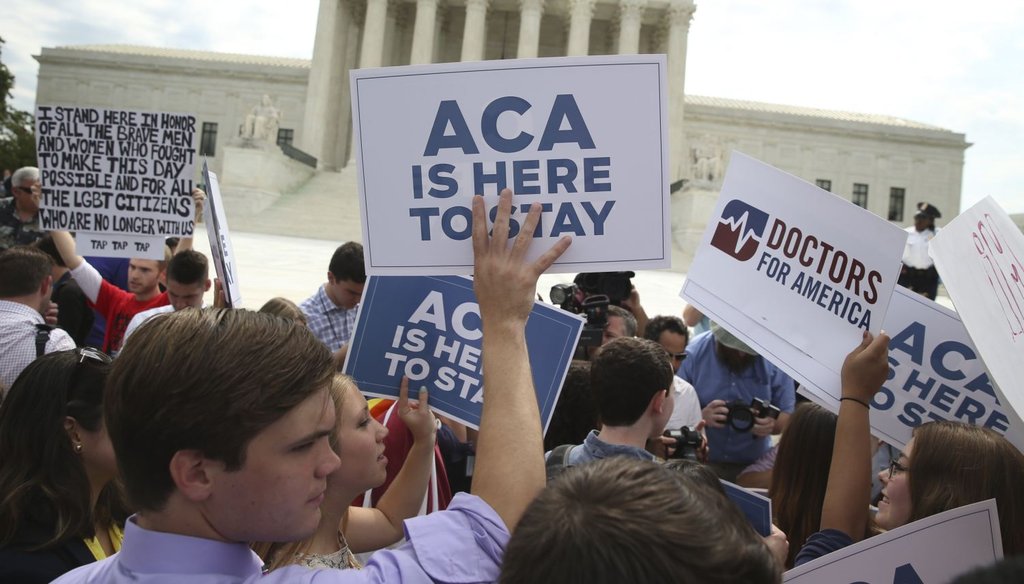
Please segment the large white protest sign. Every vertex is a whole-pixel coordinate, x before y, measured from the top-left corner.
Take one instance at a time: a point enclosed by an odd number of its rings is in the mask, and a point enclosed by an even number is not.
[[[1001,207],[988,196],[945,226],[929,244],[929,250],[951,299],[997,385],[1002,391],[1001,398],[1013,408],[1019,418],[1024,418],[1024,389],[1020,381],[1024,378],[1024,236]]]
[[[971,339],[956,313],[902,287],[896,287],[883,327],[891,338],[889,346],[889,376],[872,402],[871,423],[873,434],[902,449],[910,439],[913,429],[923,423],[935,420],[948,420],[988,427],[1004,435],[1019,449],[1024,450],[1024,425],[1002,398],[994,385]],[[818,398],[822,394],[803,390],[813,399],[833,411],[838,412],[838,401]]]
[[[206,159],[203,163],[203,173],[207,194],[206,202],[203,208],[203,213],[213,261],[217,276],[223,287],[226,302],[229,308],[239,308],[241,304],[241,291],[227,221],[222,198],[219,189],[219,184],[216,174],[209,170]]]
[[[829,554],[784,573],[783,581],[790,584],[895,584],[939,584],[949,582],[957,576],[975,567],[994,563],[1003,558],[1001,537],[995,499],[991,499],[948,511],[919,520]]]
[[[680,295],[803,384],[837,400],[841,396],[839,373],[846,355],[860,343],[863,331],[880,332],[900,268],[907,233],[883,219],[809,183],[742,154],[733,152],[716,209],[689,271]]]
[[[104,238],[101,233],[132,238],[161,238],[165,236],[190,237],[194,228],[192,191],[195,157],[195,116],[185,114],[115,110],[97,108],[42,105],[36,109],[36,138],[42,188],[40,223],[43,230],[63,230],[90,234],[89,241],[126,241],[122,238]],[[98,255],[124,255],[112,243],[105,248],[95,246],[89,251]]]
[[[515,236],[532,202],[541,204],[542,212],[531,253],[534,258],[562,236],[572,236],[575,242],[550,271],[573,272],[670,267],[665,55],[626,56],[490,61],[352,70],[353,109],[366,268],[367,274],[414,275],[468,274],[472,272],[471,197],[483,194],[491,220],[496,216],[497,193],[506,186],[515,193],[510,229]]]

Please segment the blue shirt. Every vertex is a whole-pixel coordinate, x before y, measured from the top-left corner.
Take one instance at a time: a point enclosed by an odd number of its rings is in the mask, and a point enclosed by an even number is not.
[[[262,576],[262,562],[246,543],[232,543],[142,529],[130,519],[126,524],[125,537],[120,552],[108,558],[71,571],[55,581],[60,584],[93,583],[175,584],[185,582],[198,584],[357,583],[369,582],[414,583],[444,582],[461,583],[497,581],[504,549],[510,535],[500,517],[482,499],[459,492],[447,510],[405,521],[406,542],[396,549],[376,551],[362,570],[313,570],[299,566],[289,566]]]
[[[739,399],[748,405],[753,398],[765,399],[784,412],[791,413],[795,405],[795,383],[788,375],[760,356],[756,357],[752,365],[739,373],[732,373],[717,355],[713,334],[709,331],[694,338],[686,349],[687,356],[677,374],[695,387],[702,409],[712,401],[718,399],[728,402]],[[706,428],[711,462],[751,464],[771,448],[770,441],[767,437],[757,438],[750,432],[738,432],[727,425],[722,428]]]
[[[568,466],[575,466],[596,460],[617,456],[625,456],[652,461],[656,459],[653,454],[644,449],[633,446],[610,444],[600,440],[597,430],[591,430],[583,443],[572,448],[568,455]]]
[[[323,284],[315,294],[301,303],[299,307],[306,316],[308,326],[315,336],[333,352],[349,341],[353,334],[358,313],[358,306],[348,309],[338,307],[327,295]]]

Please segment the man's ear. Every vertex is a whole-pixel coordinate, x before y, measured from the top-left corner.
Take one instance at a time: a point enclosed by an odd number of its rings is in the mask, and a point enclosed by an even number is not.
[[[40,285],[39,294],[49,300],[50,296],[54,279],[51,273],[44,278]]]
[[[327,273],[327,278],[329,283],[332,284],[336,284],[337,282],[335,277],[333,273],[329,271]]]
[[[649,410],[653,413],[660,414],[664,412],[666,406],[666,402],[668,398],[668,390],[662,390],[653,395],[649,403]]]
[[[169,471],[172,479],[177,489],[187,501],[198,502],[207,500],[212,493],[215,478],[218,470],[223,470],[223,463],[208,459],[199,450],[178,450],[174,455],[169,464]]]
[[[209,291],[211,287],[213,281],[208,278],[205,283],[204,290],[204,292]]]

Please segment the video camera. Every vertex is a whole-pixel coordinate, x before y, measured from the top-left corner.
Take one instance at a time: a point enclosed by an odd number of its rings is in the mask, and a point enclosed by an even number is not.
[[[777,419],[781,410],[766,400],[755,398],[748,404],[742,400],[733,400],[727,404],[728,412],[726,421],[728,425],[738,432],[747,432],[751,430],[754,425],[754,419],[767,417]]]
[[[666,430],[663,434],[663,436],[676,439],[675,451],[667,458],[674,459],[687,459],[699,462],[698,453],[703,445],[704,439],[702,434],[696,430],[692,430],[687,426],[683,426],[678,430]]]
[[[618,306],[631,295],[633,286],[631,280],[635,273],[631,272],[580,273],[575,278],[573,284],[559,284],[552,287],[549,293],[549,297],[552,303],[569,312],[585,315],[587,319],[579,341],[580,347],[600,346],[607,321],[608,305]]]

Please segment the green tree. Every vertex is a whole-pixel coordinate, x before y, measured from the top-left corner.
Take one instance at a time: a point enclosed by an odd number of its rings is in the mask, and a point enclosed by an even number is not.
[[[0,36],[0,167],[13,170],[23,166],[36,166],[36,154],[34,134],[34,120],[31,114],[14,108],[9,102],[15,79],[14,76],[2,61],[2,48],[5,41]]]

